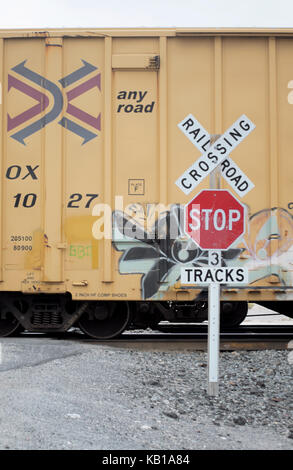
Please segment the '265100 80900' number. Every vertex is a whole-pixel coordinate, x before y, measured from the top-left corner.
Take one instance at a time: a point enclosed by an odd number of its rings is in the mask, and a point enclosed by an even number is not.
[[[24,252],[32,251],[32,247],[31,243],[33,238],[31,235],[11,235],[10,240],[13,244],[13,251]]]

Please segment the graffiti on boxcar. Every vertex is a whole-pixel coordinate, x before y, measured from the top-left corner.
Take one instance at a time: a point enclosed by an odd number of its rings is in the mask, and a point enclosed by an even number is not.
[[[275,275],[275,282],[284,285],[292,285],[292,278],[291,273],[293,269],[293,219],[290,213],[286,209],[277,207],[269,209],[264,209],[252,215],[249,220],[248,229],[239,247],[243,249],[241,257],[238,262],[246,266],[249,270],[249,281],[252,283],[262,280],[264,283],[266,279],[270,282],[269,278]]]
[[[159,300],[163,298],[166,291],[176,283],[180,278],[181,267],[207,266],[208,260],[208,252],[200,249],[193,240],[187,238],[183,229],[183,206],[173,205],[170,210],[160,214],[153,224],[151,229],[145,231],[145,217],[141,214],[137,217],[121,211],[113,211],[113,243],[116,249],[124,252],[119,260],[119,274],[142,274],[141,281],[142,299],[148,299]],[[293,259],[293,218],[287,210],[282,208],[263,209],[249,217],[247,231],[242,240],[228,250],[222,252],[222,266],[246,266],[249,271],[249,284],[260,283],[264,285],[271,283],[283,285],[292,285]],[[171,232],[172,225],[178,229],[176,238]]]
[[[158,300],[164,297],[165,292],[180,279],[182,265],[188,267],[207,266],[208,260],[208,252],[199,248],[194,241],[186,237],[183,229],[184,215],[184,207],[179,205],[172,205],[170,210],[161,213],[151,227],[148,220],[147,225],[150,229],[145,230],[145,218],[140,210],[137,217],[130,218],[129,214],[114,210],[113,217],[113,242],[116,250],[124,252],[119,261],[119,274],[142,274],[141,285],[142,298]],[[224,252],[222,264],[226,266],[228,261],[240,255],[241,249],[231,249]]]

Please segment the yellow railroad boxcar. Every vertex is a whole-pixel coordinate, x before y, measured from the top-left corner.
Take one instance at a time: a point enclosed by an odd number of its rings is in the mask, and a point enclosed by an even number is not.
[[[237,325],[245,318],[248,302],[257,302],[292,317],[293,281],[293,92],[293,29],[174,29],[15,30],[0,30],[1,111],[0,115],[1,165],[0,335],[9,335],[21,329],[39,331],[64,331],[76,324],[91,337],[112,338],[128,327],[155,327],[162,318],[171,322],[203,321],[207,314],[207,288],[200,276],[208,271],[207,283],[215,272],[210,269],[211,250],[218,259],[221,287],[222,325]],[[230,220],[220,205],[215,213],[206,206],[204,219],[194,217],[198,227],[202,224],[201,240],[187,233],[185,220],[188,205],[198,194],[208,194],[205,190],[214,190],[216,200],[226,192],[244,208],[242,216],[227,201]],[[228,245],[220,244],[224,231],[231,235]],[[186,282],[182,272],[196,276]],[[234,229],[241,222],[243,226],[236,235]],[[214,244],[204,244],[210,237]]]

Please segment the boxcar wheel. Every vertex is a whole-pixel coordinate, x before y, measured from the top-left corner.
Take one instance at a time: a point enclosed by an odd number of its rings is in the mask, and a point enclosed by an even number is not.
[[[88,336],[97,339],[110,339],[119,335],[124,331],[128,324],[130,319],[130,310],[127,302],[118,302],[116,303],[108,301],[110,302],[94,302],[90,303],[80,319],[78,323],[79,328]]]
[[[6,313],[1,312],[0,315],[0,337],[15,336],[24,331],[24,329],[17,319],[14,316],[11,312],[4,312]]]
[[[245,318],[247,314],[248,310],[248,303],[244,301],[238,301],[233,302],[221,302],[220,317],[220,324],[221,328],[231,328],[239,326]]]

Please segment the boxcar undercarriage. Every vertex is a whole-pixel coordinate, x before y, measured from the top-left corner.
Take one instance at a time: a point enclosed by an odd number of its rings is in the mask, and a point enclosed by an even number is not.
[[[208,317],[208,301],[179,303],[173,302],[137,302],[87,301],[83,302],[73,301],[70,295],[29,295],[10,293],[2,293],[0,303],[0,336],[4,337],[18,334],[23,331],[48,333],[68,331],[72,327],[79,327],[85,335],[97,339],[110,339],[118,336],[126,329],[156,329],[161,321],[167,321],[171,323],[200,323],[206,321]],[[221,302],[220,323],[222,328],[230,328],[239,326],[244,320],[248,311],[248,305],[247,301],[229,302]],[[262,305],[293,318],[291,311],[291,302],[262,302]]]

